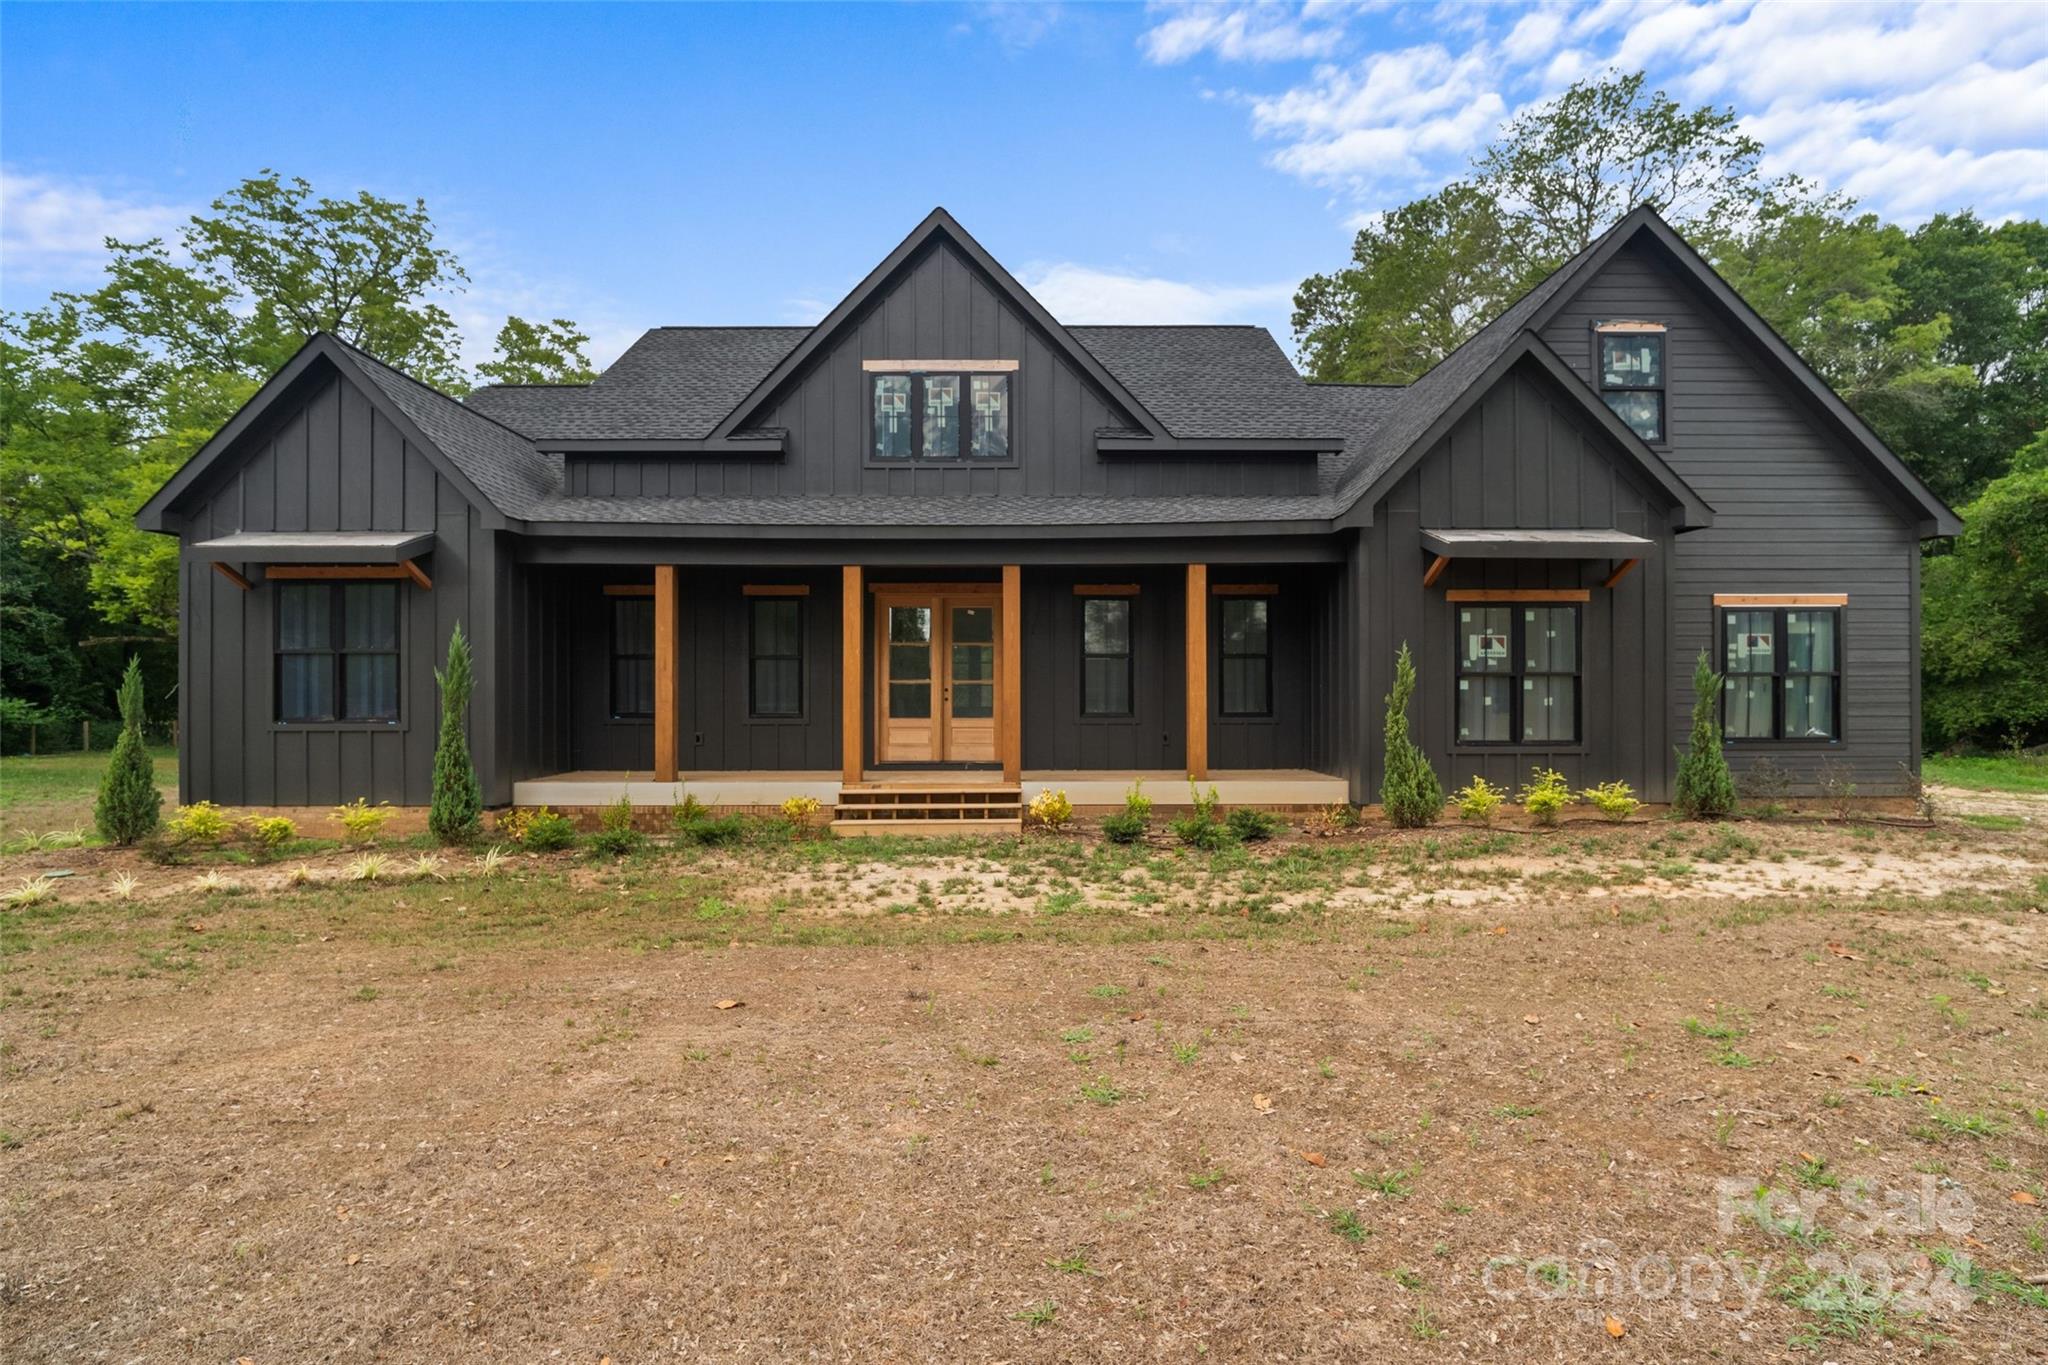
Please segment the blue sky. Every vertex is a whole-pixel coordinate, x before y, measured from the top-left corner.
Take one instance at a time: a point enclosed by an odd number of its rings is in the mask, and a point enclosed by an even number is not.
[[[453,307],[478,357],[506,312],[577,318],[605,361],[649,324],[814,321],[935,203],[944,203],[1066,321],[1252,321],[1285,336],[1289,294],[1303,275],[1341,262],[1357,221],[1449,179],[1512,111],[1608,64],[1643,68],[1681,99],[1732,104],[1775,154],[1771,169],[1808,173],[1906,221],[1967,204],[1990,216],[2048,213],[2048,7],[2030,5],[1782,5],[1739,0],[1609,0],[1587,5],[792,5],[760,6],[0,5],[0,304],[17,309],[96,277],[101,236],[167,234],[191,210],[264,165],[307,177],[323,192],[423,197],[474,281]]]

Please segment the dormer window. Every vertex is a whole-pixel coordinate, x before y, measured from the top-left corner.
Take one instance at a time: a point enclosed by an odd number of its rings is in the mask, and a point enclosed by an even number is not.
[[[1002,463],[1011,460],[1011,392],[1014,362],[866,362],[871,392],[871,460],[880,463],[909,462],[969,462]]]
[[[1633,321],[1611,321],[1596,325],[1598,380],[1602,398],[1645,442],[1662,442],[1665,438],[1666,330],[1663,324]]]

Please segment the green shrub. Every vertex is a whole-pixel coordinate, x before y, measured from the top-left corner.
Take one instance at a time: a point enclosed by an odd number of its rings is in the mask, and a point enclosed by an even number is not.
[[[628,795],[622,793],[618,801],[605,807],[600,815],[600,829],[589,839],[592,850],[618,857],[634,852],[644,844],[644,837],[633,825],[633,809]]]
[[[441,693],[441,706],[432,778],[429,829],[435,839],[444,845],[466,843],[474,838],[480,829],[481,793],[478,779],[466,742],[466,715],[473,688],[472,657],[459,621],[451,632],[445,669],[434,671]]]
[[[1113,813],[1102,820],[1101,827],[1106,837],[1115,843],[1130,844],[1142,840],[1149,830],[1153,802],[1142,791],[1142,780],[1136,780],[1126,792],[1123,810]]]
[[[721,846],[739,841],[745,835],[745,820],[737,813],[719,817],[702,814],[688,823],[679,823],[679,832],[686,841],[705,846]]]
[[[689,826],[708,818],[709,809],[693,794],[686,792],[683,800],[671,807],[671,823],[678,832],[685,832]]]
[[[372,807],[364,797],[337,807],[333,814],[341,825],[349,842],[363,844],[374,842],[393,813],[388,802]]]
[[[516,822],[516,831],[513,835],[525,849],[536,852],[548,852],[570,847],[576,842],[576,833],[573,821],[569,817],[542,806],[523,812],[523,817]]]
[[[294,821],[284,816],[252,817],[245,823],[251,842],[263,853],[273,853],[298,836],[298,830]]]
[[[211,801],[201,801],[177,808],[167,825],[167,832],[180,843],[218,844],[232,831],[234,821],[230,812]]]
[[[1042,789],[1030,802],[1027,812],[1033,821],[1051,831],[1057,831],[1069,823],[1073,815],[1073,805],[1064,790]]]
[[[104,774],[95,807],[95,824],[103,840],[118,845],[132,845],[155,831],[160,823],[161,795],[154,784],[153,762],[143,741],[144,700],[140,656],[131,656],[117,696],[123,725]]]
[[[1213,783],[1204,794],[1196,785],[1191,775],[1189,785],[1192,809],[1189,813],[1176,817],[1169,822],[1169,829],[1182,844],[1206,850],[1221,848],[1231,841],[1231,834],[1215,815],[1220,799]]]
[[[1594,806],[1606,819],[1623,821],[1640,809],[1642,802],[1633,795],[1632,787],[1624,781],[1614,780],[1582,790],[1579,797]]]
[[[1475,777],[1453,795],[1461,819],[1482,824],[1490,823],[1494,815],[1506,799],[1507,793],[1502,789],[1494,786],[1482,777]]]
[[[1310,834],[1320,837],[1331,837],[1357,827],[1360,821],[1358,810],[1346,801],[1329,804],[1312,811],[1305,822],[1305,828]]]
[[[1286,821],[1276,813],[1248,806],[1233,808],[1224,824],[1232,837],[1243,842],[1256,842],[1268,840],[1284,832],[1288,827]]]
[[[1390,822],[1398,827],[1413,828],[1431,825],[1440,815],[1445,799],[1440,779],[1410,736],[1407,712],[1417,681],[1410,648],[1404,641],[1396,657],[1395,685],[1387,697],[1384,727],[1385,771],[1382,789],[1382,806]]]
[[[1688,748],[1681,753],[1674,793],[1674,805],[1690,819],[1722,819],[1733,812],[1736,802],[1734,783],[1725,756],[1718,712],[1723,677],[1712,669],[1709,653],[1703,649],[1698,657],[1694,675],[1695,695]]]
[[[1518,801],[1537,824],[1545,826],[1556,826],[1561,811],[1571,803],[1572,797],[1567,781],[1561,773],[1553,769],[1539,767],[1532,770],[1531,780],[1517,793]]]

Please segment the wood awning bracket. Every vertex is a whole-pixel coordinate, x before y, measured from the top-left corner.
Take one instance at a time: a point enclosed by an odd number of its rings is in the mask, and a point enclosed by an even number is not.
[[[1426,571],[1422,581],[1425,588],[1433,586],[1451,562],[1451,556],[1439,554],[1435,556],[1432,563]]]
[[[1604,581],[1603,587],[1612,590],[1640,564],[1640,558],[1628,558],[1621,562]]]
[[[213,561],[212,566],[216,572],[243,591],[250,591],[253,585],[250,580],[243,574],[228,564],[220,561]]]

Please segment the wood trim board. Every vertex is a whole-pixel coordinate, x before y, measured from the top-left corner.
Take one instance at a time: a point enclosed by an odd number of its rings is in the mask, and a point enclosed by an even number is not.
[[[1210,590],[1213,596],[1221,597],[1244,596],[1273,596],[1278,594],[1280,589],[1278,583],[1223,583],[1213,585]]]
[[[1000,646],[997,671],[998,749],[1005,781],[1018,782],[1021,776],[1021,565],[1004,564],[1001,576]]]
[[[1074,596],[1135,596],[1140,594],[1140,585],[1135,583],[1102,583],[1098,584],[1074,584],[1072,590]]]
[[[675,782],[679,764],[678,626],[679,620],[678,567],[673,564],[655,565],[653,590],[655,623],[654,781]]]
[[[746,597],[770,597],[774,598],[807,597],[811,594],[811,586],[804,584],[747,584],[742,586],[742,595]]]
[[[1208,777],[1208,601],[1208,565],[1191,563],[1186,566],[1186,753],[1187,767],[1191,780],[1202,780]]]
[[[1846,593],[1774,594],[1731,594],[1714,594],[1713,601],[1714,606],[1753,607],[1800,606],[1847,606],[1849,599]]]
[[[1517,602],[1589,602],[1590,589],[1453,589],[1446,592],[1445,597],[1448,602],[1512,603]]]
[[[849,786],[859,784],[863,776],[863,740],[866,730],[863,720],[865,705],[863,665],[864,608],[863,571],[857,564],[842,567],[842,655],[840,685],[842,708],[841,723],[842,781]]]

